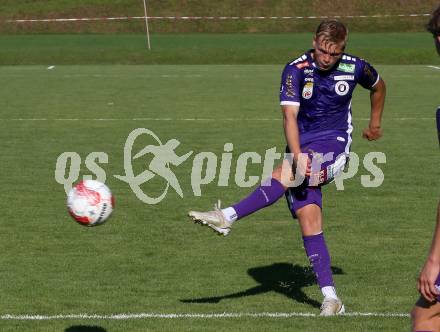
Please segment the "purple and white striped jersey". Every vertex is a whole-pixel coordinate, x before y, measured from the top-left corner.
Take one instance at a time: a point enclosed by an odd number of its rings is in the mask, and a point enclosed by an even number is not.
[[[322,71],[317,68],[311,55],[314,50],[310,50],[295,60],[286,65],[282,74],[280,94],[280,105],[296,105],[300,107],[297,119],[299,128],[301,142],[317,139],[324,139],[335,134],[343,132],[350,136],[353,129],[351,119],[351,101],[353,91],[358,82],[365,89],[371,89],[379,80],[379,76],[376,70],[364,60],[344,53],[340,60],[329,71]]]

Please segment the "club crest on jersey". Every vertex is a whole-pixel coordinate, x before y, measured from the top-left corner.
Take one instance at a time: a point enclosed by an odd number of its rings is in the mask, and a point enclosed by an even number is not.
[[[302,93],[302,97],[305,99],[310,99],[312,97],[313,93],[313,84],[312,82],[308,82],[304,85]]]
[[[349,91],[349,84],[345,81],[338,81],[335,85],[335,91],[339,96],[343,96],[347,94]]]
[[[354,73],[355,71],[355,64],[340,63],[337,69],[338,70],[349,73]]]

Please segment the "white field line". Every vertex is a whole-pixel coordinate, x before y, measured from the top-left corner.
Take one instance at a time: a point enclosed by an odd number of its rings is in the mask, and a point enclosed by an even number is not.
[[[435,69],[440,70],[440,67],[436,66],[435,66],[429,65],[431,66],[427,66],[427,67]]]
[[[108,122],[115,121],[191,121],[198,122],[196,121],[205,122],[218,122],[222,121],[231,122],[241,121],[245,122],[252,121],[281,121],[281,118],[125,118],[127,119],[119,118],[9,118],[11,119],[4,118],[0,118],[0,122],[39,121],[110,121]],[[415,121],[419,120],[424,121],[428,121],[435,120],[435,117],[403,117],[399,118],[390,118],[385,120],[400,121]],[[369,121],[369,118],[356,118],[353,120],[364,121]]]
[[[147,19],[154,20],[291,20],[314,19],[343,18],[351,19],[364,18],[378,18],[401,17],[419,17],[428,16],[432,15],[427,13],[425,14],[389,14],[367,15],[356,15],[334,16],[148,16]],[[30,19],[15,19],[5,20],[9,23],[22,23],[45,22],[54,22],[89,21],[110,21],[133,20],[145,20],[146,16],[122,16],[118,17],[91,17],[69,18],[52,18]]]
[[[281,312],[244,313],[228,313],[210,313],[206,314],[188,313],[171,313],[167,314],[157,313],[134,313],[112,314],[106,315],[92,314],[38,315],[27,314],[19,315],[4,314],[0,316],[0,320],[34,320],[38,321],[45,320],[74,320],[78,319],[93,320],[122,320],[145,319],[150,319],[154,318],[161,319],[208,319],[231,318],[283,318],[306,317],[319,317],[319,315],[314,313],[288,312],[285,313]],[[409,318],[409,313],[394,313],[350,312],[345,314],[342,316],[351,317],[371,317],[394,318]]]

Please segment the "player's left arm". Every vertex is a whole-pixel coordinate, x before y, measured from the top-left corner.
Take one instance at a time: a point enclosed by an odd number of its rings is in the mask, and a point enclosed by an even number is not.
[[[371,109],[370,120],[368,128],[363,130],[363,137],[369,140],[375,140],[379,139],[382,135],[381,121],[384,108],[385,99],[386,93],[386,89],[385,82],[379,76],[378,80],[374,86],[370,88],[370,95]]]
[[[371,110],[369,126],[363,130],[363,137],[369,140],[378,140],[382,135],[381,121],[384,108],[386,89],[385,83],[373,66],[372,66],[365,60],[358,58],[356,62],[355,75],[358,83],[366,89],[370,90],[370,94]]]

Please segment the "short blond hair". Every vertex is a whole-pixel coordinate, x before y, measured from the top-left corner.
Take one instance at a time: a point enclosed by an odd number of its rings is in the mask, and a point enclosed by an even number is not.
[[[348,39],[348,30],[345,25],[341,22],[337,20],[325,20],[321,22],[316,31],[315,37],[317,40],[320,39],[326,42],[337,44],[343,44],[344,48]]]

